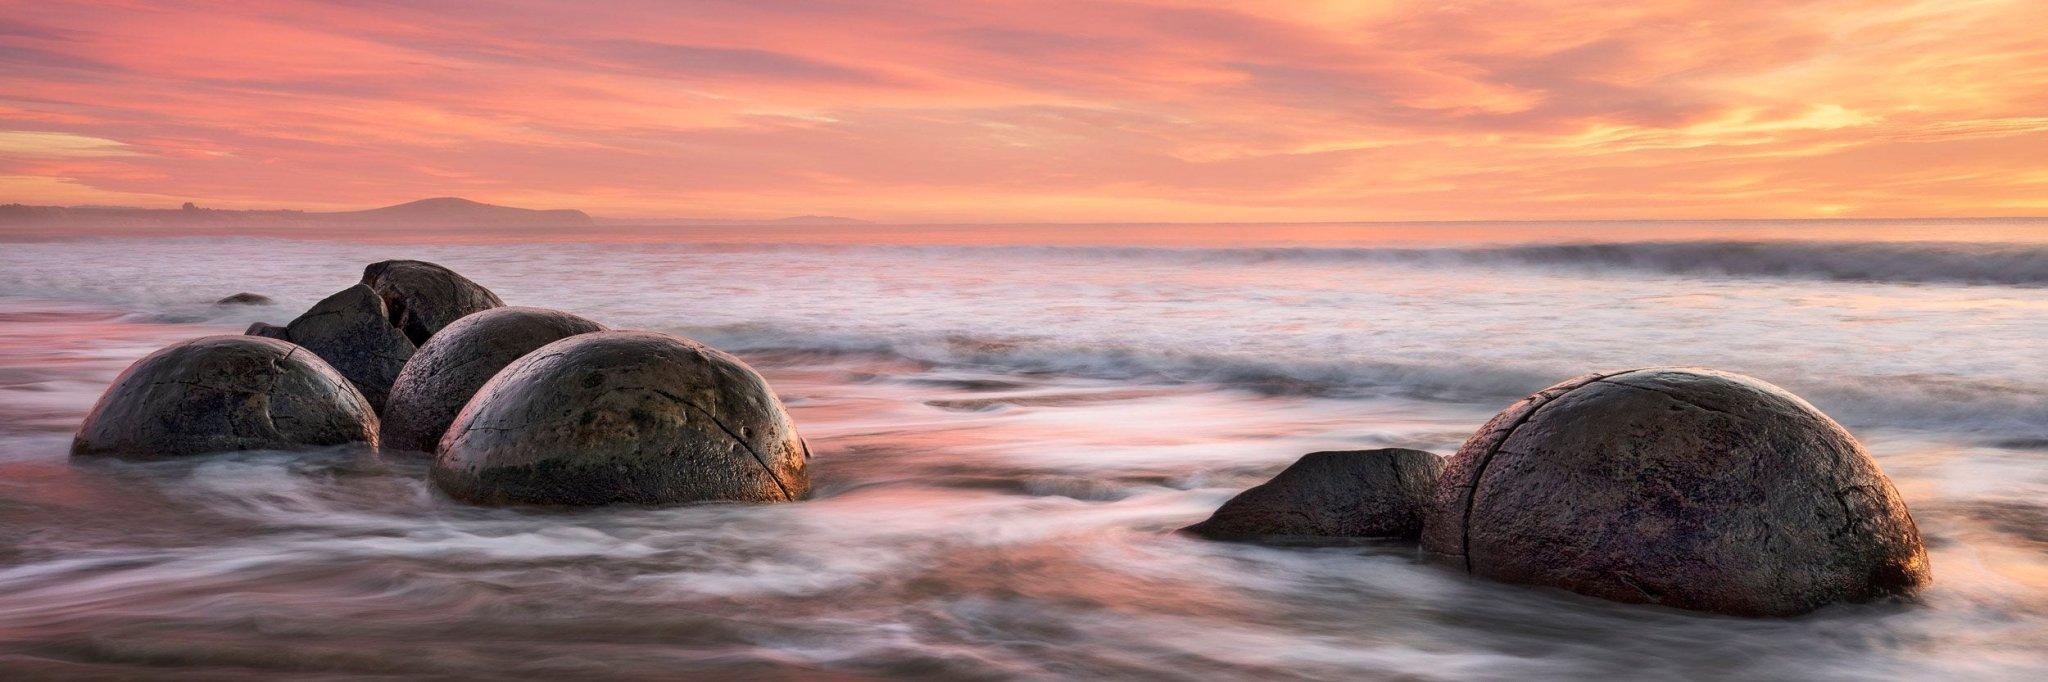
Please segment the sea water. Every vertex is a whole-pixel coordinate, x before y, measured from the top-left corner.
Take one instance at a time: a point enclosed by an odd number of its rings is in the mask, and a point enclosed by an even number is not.
[[[405,677],[532,679],[696,678],[1195,679],[2038,679],[2048,657],[2048,222],[1825,221],[1769,223],[708,227],[604,227],[581,231],[228,232],[174,236],[136,229],[0,235],[0,678],[218,679]],[[1927,540],[1935,581],[1913,601],[1837,606],[1791,620],[1719,617],[1474,581],[1424,562],[1403,543],[1314,549],[1211,543],[1173,534],[1309,451],[1403,446],[1449,454],[1493,413],[1524,395],[1580,373],[1655,365],[1698,365],[1750,374],[1798,393],[1855,432],[1898,486]],[[193,336],[236,333],[255,320],[280,324],[389,257],[442,262],[517,304],[567,309],[616,327],[682,334],[738,354],[771,380],[813,449],[814,498],[796,505],[578,509],[485,509],[452,502],[424,482],[424,460],[352,449],[234,453],[167,462],[70,460],[69,435],[114,374],[150,350]],[[212,300],[245,290],[278,298],[277,306],[217,307]]]

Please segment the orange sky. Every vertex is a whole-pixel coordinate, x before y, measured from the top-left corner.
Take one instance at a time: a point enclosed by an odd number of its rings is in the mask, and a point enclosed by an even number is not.
[[[2036,0],[1353,2],[790,0],[563,2],[503,0],[165,2],[0,0],[0,202],[343,209],[447,195],[529,207],[571,207],[611,216],[767,217],[811,213],[894,221],[1204,221],[2046,215],[2048,202],[2048,3]]]

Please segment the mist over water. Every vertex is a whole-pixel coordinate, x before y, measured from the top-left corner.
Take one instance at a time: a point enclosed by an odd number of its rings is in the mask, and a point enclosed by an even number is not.
[[[1651,239],[1579,239],[1508,225],[1432,237],[1189,226],[1133,228],[1125,241],[1057,226],[1035,242],[1015,228],[968,240],[955,231],[874,227],[863,240],[838,232],[690,231],[527,240],[478,234],[336,238],[97,236],[13,241],[0,250],[0,670],[54,678],[262,679],[375,675],[576,679],[638,676],[1249,679],[1732,679],[2029,678],[2048,662],[2048,408],[2048,250],[2025,224],[1831,223],[1784,241],[1741,232],[1757,226],[1676,226]],[[1799,393],[1857,433],[1897,483],[1928,541],[1936,583],[1914,603],[1841,606],[1793,620],[1743,620],[1605,603],[1562,593],[1472,582],[1422,563],[1401,545],[1305,550],[1204,543],[1171,534],[1310,450],[1397,446],[1449,453],[1493,412],[1527,393],[1582,372],[1673,363],[1748,373]],[[440,261],[519,304],[565,308],[613,326],[676,332],[737,353],[770,378],[815,451],[816,498],[793,506],[574,510],[480,509],[453,503],[424,483],[425,462],[353,450],[237,454],[166,463],[72,462],[63,454],[78,420],[118,370],[164,343],[290,317],[387,257]],[[210,301],[243,290],[279,298],[274,307],[215,308]]]

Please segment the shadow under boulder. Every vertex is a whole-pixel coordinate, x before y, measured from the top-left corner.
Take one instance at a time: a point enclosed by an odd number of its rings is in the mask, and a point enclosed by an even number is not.
[[[247,336],[212,336],[191,340],[158,350],[131,365],[112,384],[83,421],[70,449],[74,455],[110,455],[146,459],[175,457],[227,451],[298,448],[376,442],[377,419],[367,402],[340,374],[306,349],[278,340]]]
[[[531,352],[494,376],[461,411],[443,438],[430,475],[435,485],[457,499],[486,504],[600,505],[616,503],[661,504],[714,501],[777,502],[797,500],[809,495],[808,451],[781,404],[764,379],[735,357],[686,339],[650,332],[604,331],[568,337]]]
[[[384,449],[432,453],[464,405],[500,370],[540,347],[571,336],[606,330],[603,325],[569,313],[536,307],[506,306],[472,314],[448,325],[415,352],[393,384],[383,414],[380,440]]]
[[[1693,368],[1656,368],[1578,377],[1543,390],[1503,411],[1467,441],[1447,465],[1425,521],[1424,553],[1472,575],[1511,583],[1550,586],[1612,600],[1747,616],[1795,616],[1831,603],[1910,593],[1930,580],[1927,558],[1915,523],[1887,476],[1851,435],[1811,405],[1778,387],[1745,376]]]
[[[1339,544],[1356,540],[1380,538],[1415,538],[1421,534],[1424,512],[1443,466],[1442,458],[1429,452],[1405,448],[1309,453],[1265,483],[1249,489],[1226,502],[1208,519],[1182,531],[1213,540],[1290,544]]]

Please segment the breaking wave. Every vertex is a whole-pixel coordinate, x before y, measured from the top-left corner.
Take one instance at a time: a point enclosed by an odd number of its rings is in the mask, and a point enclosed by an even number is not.
[[[1377,264],[1447,267],[1531,267],[1590,272],[1613,271],[1707,277],[1742,277],[1890,283],[1949,283],[1978,285],[2037,286],[2048,284],[2048,246],[2028,244],[1913,242],[1717,241],[1652,241],[1417,248],[1332,248],[1290,247],[1228,248],[1076,247],[839,247],[930,251],[1001,250],[1051,257],[1081,259],[1163,259],[1197,263],[1256,264],[1260,263]]]
[[[904,337],[823,336],[750,326],[711,329],[672,329],[761,363],[809,364],[820,356],[842,354],[877,355],[919,363],[933,368],[962,369],[989,375],[1051,375],[1135,382],[1212,384],[1264,394],[1346,398],[1388,397],[1504,406],[1552,384],[1588,372],[1626,368],[1536,364],[1515,365],[1483,364],[1466,357],[1437,363],[1314,359],[1160,351],[1134,346],[1071,343],[1049,338],[982,338],[959,335]],[[1859,376],[1748,370],[1795,393],[1844,423],[1981,435],[2005,441],[2048,442],[2048,387],[2018,382],[1923,373]],[[1746,368],[1719,367],[1740,372]]]

